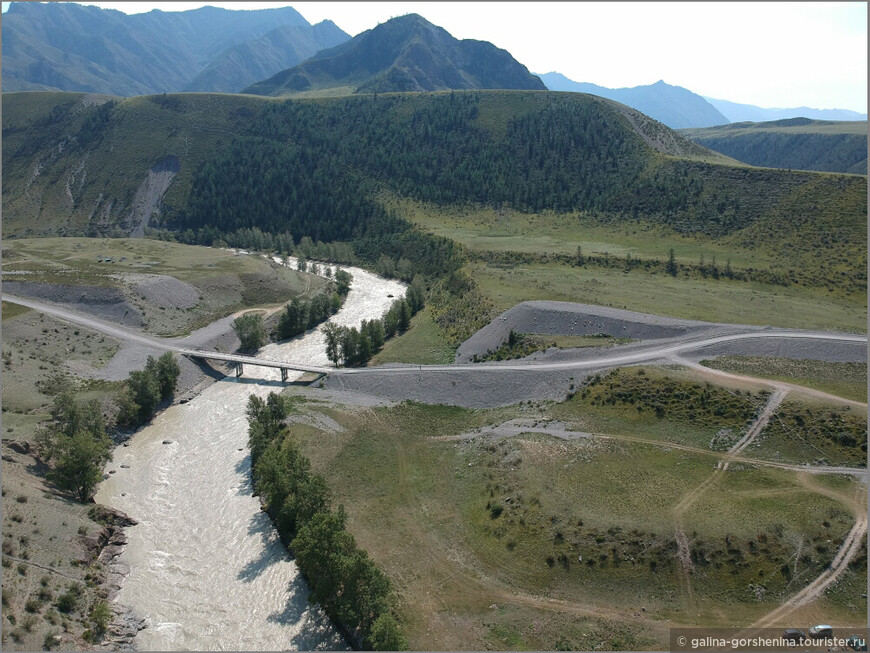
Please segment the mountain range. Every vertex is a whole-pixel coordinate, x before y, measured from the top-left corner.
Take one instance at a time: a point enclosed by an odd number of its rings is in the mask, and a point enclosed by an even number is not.
[[[613,89],[589,83],[576,82],[556,72],[538,75],[549,90],[588,93],[614,100],[632,107],[674,129],[690,127],[705,127],[724,124],[730,122],[727,118],[702,97],[684,88],[667,84],[663,80],[651,85]]]
[[[155,9],[147,13],[133,14],[70,3],[15,3],[3,15],[2,33],[3,91],[40,90],[68,90],[129,96],[181,91],[212,91],[235,92],[253,82],[295,65],[322,49],[334,46],[351,38],[329,20],[312,26],[293,7],[259,10],[232,11],[208,6],[189,11],[166,12]]]
[[[446,30],[433,24],[416,14],[407,14],[378,25],[333,48],[322,51],[301,64],[245,89],[246,93],[276,96],[329,88],[345,88],[357,93],[433,91],[451,89],[503,89],[546,90],[544,84],[506,51],[484,41],[455,39]]]
[[[737,103],[705,96],[704,98],[727,118],[729,122],[759,122],[772,121],[795,118],[807,118],[816,120],[839,121],[858,121],[867,119],[867,115],[850,110],[838,109],[816,109],[808,107],[786,108],[763,108],[753,105]]]
[[[574,81],[557,72],[538,75],[550,90],[589,93],[615,100],[638,110],[674,129],[709,127],[747,121],[759,122],[801,117],[820,120],[839,121],[853,121],[866,120],[868,115],[844,109],[816,109],[805,107],[778,109],[768,109],[752,105],[736,103],[702,96],[679,86],[673,86],[661,81],[654,84],[623,88],[608,88],[589,83]]]
[[[395,18],[352,38],[328,19],[312,26],[292,7],[261,10],[231,11],[208,6],[189,11],[159,11],[130,15],[117,11],[70,3],[13,2],[2,18],[3,91],[62,90],[129,96],[187,91],[232,93],[241,91],[272,96],[307,94],[347,95],[353,93],[485,89],[516,89],[570,91],[598,95],[630,106],[674,129],[708,127],[746,121],[767,121],[798,117],[827,120],[866,120],[866,114],[836,109],[823,110],[807,108],[768,109],[701,96],[686,89],[660,81],[650,85],[616,89],[574,81],[556,72],[535,76],[507,52],[485,41],[459,40],[415,13]]]

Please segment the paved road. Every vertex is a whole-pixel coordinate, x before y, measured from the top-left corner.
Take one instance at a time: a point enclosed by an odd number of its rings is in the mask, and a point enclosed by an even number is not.
[[[25,306],[115,337],[186,355],[251,365],[288,368],[319,373],[344,375],[380,373],[400,374],[482,372],[517,371],[549,371],[611,367],[666,358],[682,352],[731,341],[764,338],[782,338],[861,342],[866,343],[868,338],[864,335],[792,330],[756,330],[709,337],[690,335],[665,345],[652,342],[647,346],[635,349],[628,353],[611,353],[594,359],[554,362],[543,362],[527,361],[504,364],[473,363],[417,366],[354,368],[334,368],[307,365],[303,363],[289,363],[260,358],[187,348],[172,340],[146,336],[138,332],[68,309],[29,299],[3,294],[3,300]]]

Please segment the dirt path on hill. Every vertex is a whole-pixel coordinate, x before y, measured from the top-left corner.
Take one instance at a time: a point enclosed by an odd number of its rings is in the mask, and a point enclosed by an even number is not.
[[[680,561],[680,569],[681,583],[685,592],[689,609],[695,611],[696,607],[691,579],[690,577],[694,568],[691,558],[690,544],[685,532],[684,517],[686,512],[706,491],[720,480],[736,456],[748,447],[767,424],[787,394],[788,389],[777,387],[742,438],[726,452],[711,475],[699,485],[684,495],[672,510],[672,518],[677,546],[677,555]]]
[[[757,377],[746,376],[710,368],[680,356],[672,356],[673,362],[691,368],[706,376],[713,378],[727,379],[744,382],[754,386],[761,385],[766,385],[784,389],[792,392],[856,407],[865,411],[869,405],[866,403],[848,399],[804,386],[787,382]]]
[[[798,608],[806,605],[822,596],[825,590],[843,574],[854,557],[859,552],[868,527],[866,500],[866,487],[859,484],[851,496],[818,485],[810,475],[799,474],[798,481],[808,489],[841,502],[849,507],[855,516],[855,523],[844,539],[840,548],[829,566],[816,578],[782,605],[764,616],[748,628],[758,628],[773,627],[777,622],[781,622]]]

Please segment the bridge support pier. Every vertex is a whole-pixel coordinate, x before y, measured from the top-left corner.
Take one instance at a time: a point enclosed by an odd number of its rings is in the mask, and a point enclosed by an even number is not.
[[[243,366],[241,363],[237,363],[236,366],[236,377],[241,377],[243,373]]]
[[[281,370],[281,374],[282,382],[287,382],[289,373],[289,369],[287,368],[283,368],[282,366]]]

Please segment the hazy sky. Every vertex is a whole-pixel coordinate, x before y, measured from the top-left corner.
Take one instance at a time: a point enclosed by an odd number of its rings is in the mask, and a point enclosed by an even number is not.
[[[81,2],[136,14],[157,8],[166,11],[181,11],[209,4],[230,9],[294,6],[311,24],[328,18],[352,36],[396,16],[414,11],[459,38],[487,40],[504,49],[535,73],[558,71],[571,79],[616,88],[664,81],[687,88],[702,95],[765,107],[839,108],[867,112],[867,2],[612,2]]]

